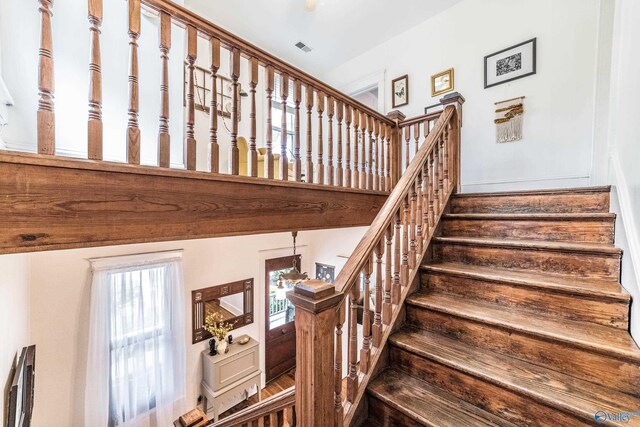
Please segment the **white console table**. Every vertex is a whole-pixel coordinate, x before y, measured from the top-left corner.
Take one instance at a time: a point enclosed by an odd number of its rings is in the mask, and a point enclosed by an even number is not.
[[[229,351],[225,354],[210,356],[208,350],[202,351],[203,371],[203,377],[201,385],[203,400],[203,406],[208,417],[217,422],[219,415],[241,402],[249,398],[253,387],[257,387],[258,401],[261,401],[261,372],[259,368],[259,343],[252,338],[245,346],[237,343],[238,337],[235,343],[229,346]]]

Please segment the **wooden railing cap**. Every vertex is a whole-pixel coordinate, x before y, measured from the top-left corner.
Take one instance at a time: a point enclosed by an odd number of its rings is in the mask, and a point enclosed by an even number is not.
[[[444,106],[455,103],[462,104],[465,102],[465,98],[458,92],[452,92],[452,93],[445,95],[441,100],[440,98],[440,103]]]
[[[293,303],[296,308],[300,308],[317,314],[337,306],[341,302],[343,295],[336,292],[334,284],[324,282],[320,280],[313,279],[300,282],[295,285],[293,291],[287,292],[287,298]]]
[[[401,121],[405,120],[406,116],[405,114],[398,110],[393,110],[387,114],[387,117],[392,120],[401,122]]]

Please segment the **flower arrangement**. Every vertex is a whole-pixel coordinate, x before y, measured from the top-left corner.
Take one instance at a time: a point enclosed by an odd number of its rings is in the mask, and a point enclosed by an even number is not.
[[[229,332],[233,329],[233,324],[224,321],[222,314],[219,312],[214,312],[207,315],[204,322],[203,328],[219,341],[223,341],[226,337]]]

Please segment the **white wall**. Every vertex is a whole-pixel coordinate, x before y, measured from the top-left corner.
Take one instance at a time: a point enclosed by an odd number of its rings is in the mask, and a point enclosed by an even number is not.
[[[18,255],[0,255],[0,383],[2,390],[2,403],[0,407],[0,422],[5,426],[7,414],[5,412],[9,386],[11,381],[12,371],[23,347],[30,344],[29,335],[29,255],[22,254]]]
[[[604,158],[599,159],[601,165],[609,165],[609,182],[614,185],[615,203],[611,206],[618,215],[616,244],[624,250],[622,280],[624,286],[633,295],[631,330],[636,340],[640,343],[640,289],[638,283],[640,279],[640,170],[638,163],[640,156],[640,123],[638,119],[640,111],[637,100],[640,96],[640,60],[636,54],[640,41],[640,29],[637,24],[640,17],[640,3],[634,0],[617,0],[615,13],[611,75],[609,128],[608,143],[608,159]]]
[[[324,76],[325,80],[339,87],[345,87],[382,66],[386,67],[386,91],[390,91],[390,80],[404,74],[409,74],[410,104],[400,109],[409,117],[422,114],[425,106],[437,103],[440,97],[430,98],[430,76],[451,67],[455,68],[455,90],[463,94],[467,101],[463,108],[462,157],[462,191],[478,191],[589,185],[592,147],[594,135],[594,109],[597,56],[599,0],[536,1],[518,0],[464,0],[421,24],[336,68]],[[483,56],[537,36],[538,48],[536,75],[487,89],[483,85]],[[495,142],[494,102],[511,98],[525,95],[524,140],[511,143],[499,144]],[[386,98],[386,111],[391,110],[391,97]]]
[[[31,341],[38,346],[38,370],[36,386],[34,426],[82,426],[86,366],[87,326],[89,317],[90,277],[89,258],[182,248],[185,274],[185,300],[190,303],[192,290],[252,277],[255,278],[254,323],[233,332],[234,337],[246,333],[264,343],[264,260],[291,254],[291,236],[287,232],[278,234],[209,239],[37,253],[32,255],[31,330]],[[302,270],[313,276],[315,271],[314,262],[328,263],[341,268],[345,260],[337,255],[350,254],[364,233],[364,228],[300,232],[298,236],[298,247],[303,259]],[[195,406],[201,378],[200,352],[208,347],[206,342],[191,345],[191,310],[189,306],[186,312],[187,322],[187,405]],[[264,367],[264,353],[260,364]]]

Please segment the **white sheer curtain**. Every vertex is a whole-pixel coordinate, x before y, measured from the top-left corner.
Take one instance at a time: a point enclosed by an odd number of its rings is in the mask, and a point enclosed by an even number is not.
[[[163,427],[172,425],[173,417],[182,411],[186,392],[185,341],[185,315],[181,253],[174,252],[92,260],[93,275],[91,297],[87,378],[85,397],[85,427],[125,426],[130,427]]]

